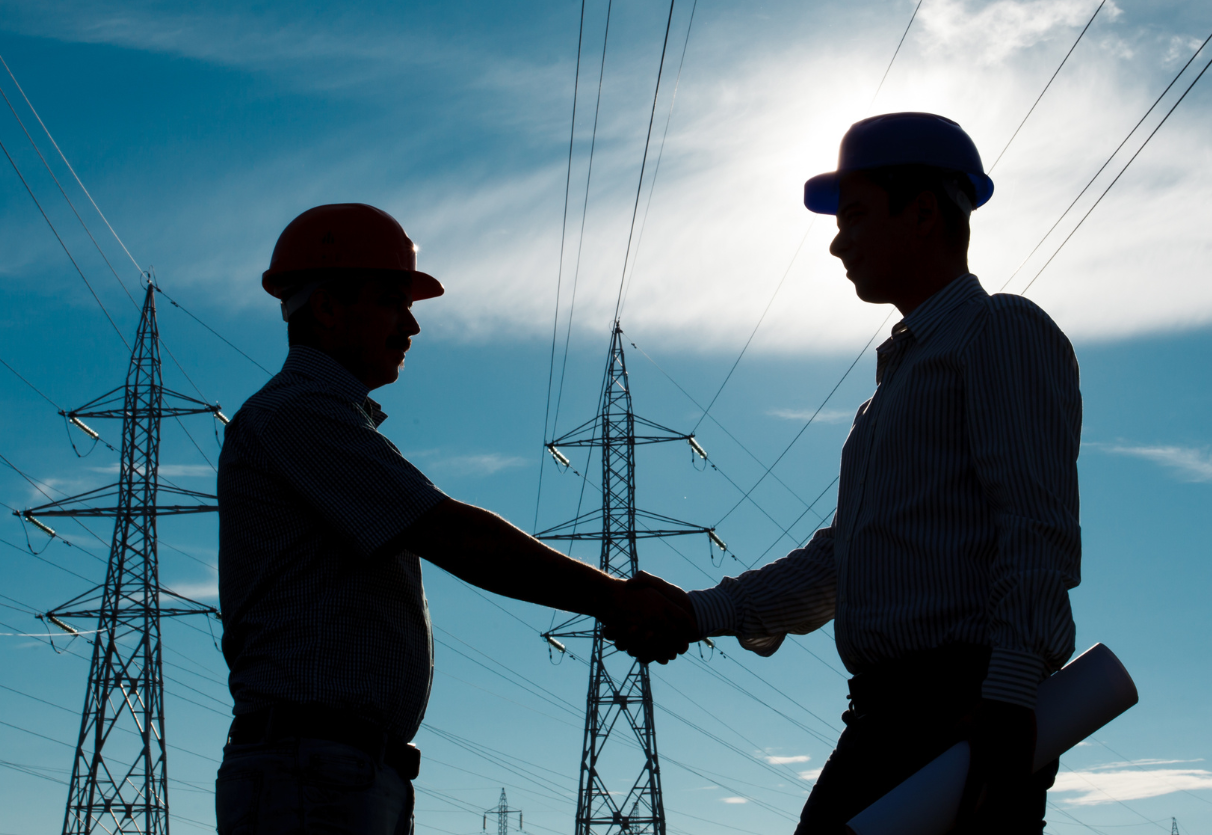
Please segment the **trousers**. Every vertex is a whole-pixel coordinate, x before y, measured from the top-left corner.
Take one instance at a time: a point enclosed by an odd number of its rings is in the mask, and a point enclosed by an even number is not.
[[[414,792],[411,781],[357,747],[333,741],[304,738],[288,738],[273,742],[226,745],[216,781],[217,835],[413,835]]]
[[[821,772],[804,807],[795,835],[846,835],[846,822],[964,737],[958,721],[973,710],[981,698],[981,685],[987,672],[990,651],[983,647],[953,645],[906,657],[871,672],[859,674],[850,680],[850,708],[841,716],[846,726]],[[1036,773],[1025,793],[1015,799],[1009,814],[992,821],[977,820],[973,831],[1003,835],[1039,835],[1043,832],[1047,790],[1052,786],[1059,764],[1057,760]]]

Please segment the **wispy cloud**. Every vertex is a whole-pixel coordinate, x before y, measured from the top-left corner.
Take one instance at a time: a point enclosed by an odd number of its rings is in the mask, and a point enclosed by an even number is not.
[[[1212,482],[1212,451],[1206,448],[1171,446],[1137,446],[1089,443],[1085,445],[1113,454],[1123,455],[1145,459],[1170,469],[1183,481],[1194,482]]]
[[[763,757],[770,765],[780,765],[798,763],[805,763],[810,761],[811,757],[807,755],[779,756],[780,755],[764,755]]]
[[[1063,798],[1067,804],[1075,806],[1105,804],[1160,796],[1176,792],[1212,789],[1212,772],[1200,769],[1116,769],[1106,766],[1076,771],[1063,771],[1058,775],[1052,791],[1058,793],[1076,793],[1076,796]]]
[[[225,177],[189,184],[188,199],[140,217],[146,239],[172,239],[177,281],[225,288],[211,295],[233,308],[256,303],[270,322],[274,310],[253,281],[275,236],[299,208],[346,194],[365,194],[394,213],[424,247],[424,266],[447,281],[447,296],[424,311],[426,333],[453,340],[539,339],[550,333],[552,284],[559,254],[571,65],[459,34],[409,28],[353,6],[340,13],[256,13],[206,5],[173,14],[148,4],[41,5],[0,2],[15,31],[178,55],[254,73],[320,103],[337,92],[352,97],[431,89],[431,98],[361,111],[368,122],[335,126],[268,158],[225,160]],[[792,256],[812,219],[799,201],[804,178],[835,166],[838,141],[849,124],[863,116],[887,59],[887,44],[868,37],[865,26],[822,27],[815,4],[785,4],[776,30],[757,16],[722,9],[695,27],[647,224],[635,263],[623,322],[649,345],[729,352],[743,344],[782,274],[792,269],[751,350],[765,353],[850,352],[862,346],[889,310],[860,303],[828,248],[831,220],[819,217],[793,265]],[[1072,337],[1103,340],[1212,324],[1212,282],[1191,281],[1212,252],[1200,202],[1212,189],[1212,170],[1189,164],[1210,152],[1212,111],[1186,102],[1030,292]],[[1135,121],[1194,46],[1163,17],[1119,15],[1111,2],[995,172],[996,198],[974,215],[970,263],[990,290],[999,288]],[[941,0],[926,4],[876,104],[878,110],[930,110],[954,117],[970,132],[988,161],[995,157],[1041,90],[1041,64],[1051,68],[1092,11],[1088,0]],[[603,106],[583,253],[568,247],[566,269],[581,258],[576,333],[609,323],[630,224],[650,79],[640,94],[628,89]],[[1055,235],[1058,242],[1119,168],[1113,164]],[[451,153],[473,133],[503,156]],[[630,84],[633,52],[607,69],[607,83]],[[1047,244],[1008,289],[1018,291],[1054,249]],[[828,12],[853,23],[873,6],[837,3]],[[572,179],[583,184],[586,155],[577,153]],[[401,157],[418,160],[413,166],[386,166]]]
[[[439,470],[462,476],[490,476],[504,470],[520,467],[528,464],[528,459],[517,456],[509,456],[497,453],[464,455],[442,458],[436,458],[427,466],[435,470]]]
[[[817,768],[799,772],[800,779],[807,781],[814,781],[818,779],[823,769],[821,768]]]
[[[215,469],[207,464],[169,464],[161,463],[157,470],[160,476],[176,478],[207,477],[211,478],[215,477]],[[115,462],[105,466],[90,468],[93,472],[115,474],[119,473],[119,464]]]
[[[815,408],[798,409],[784,408],[775,408],[767,411],[768,415],[788,420],[805,421],[816,415],[814,422],[819,423],[839,423],[852,420],[853,413],[845,410],[821,409],[818,414]]]
[[[928,5],[922,9],[919,17],[926,40],[933,46],[944,48],[960,43],[974,48],[984,64],[998,64],[1012,54],[1031,47],[1040,42],[1069,34],[1068,30],[1083,25],[1091,14],[1090,4],[1082,0],[999,0],[976,8],[977,4],[964,0],[943,0]],[[1113,19],[1122,13],[1114,2],[1110,2],[1099,13]]]
[[[183,596],[200,601],[218,600],[218,579],[216,575],[207,580],[198,582],[175,583],[169,586],[172,591]],[[171,598],[163,598],[162,601],[171,601]]]
[[[745,804],[749,802],[747,798],[732,796],[722,798],[722,802],[729,804]]]

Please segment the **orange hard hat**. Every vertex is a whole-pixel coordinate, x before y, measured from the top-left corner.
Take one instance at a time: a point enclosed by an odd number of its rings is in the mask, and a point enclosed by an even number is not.
[[[442,295],[445,289],[435,278],[416,269],[416,247],[398,222],[389,214],[375,207],[358,203],[321,205],[307,210],[290,222],[282,232],[274,248],[269,268],[263,273],[262,284],[267,293],[283,301],[284,319],[304,303],[314,289],[331,278],[334,271],[354,270],[380,271],[411,278],[412,300],[417,301]]]

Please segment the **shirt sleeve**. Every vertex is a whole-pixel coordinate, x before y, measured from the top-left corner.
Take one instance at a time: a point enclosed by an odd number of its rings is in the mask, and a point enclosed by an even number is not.
[[[836,569],[833,552],[833,530],[832,526],[819,530],[805,546],[762,568],[745,572],[734,578],[726,578],[715,588],[689,592],[701,632],[706,636],[736,635],[742,647],[763,656],[770,656],[779,648],[787,633],[806,634],[825,624],[834,617],[836,592]]]
[[[1039,682],[1060,668],[1074,651],[1075,629],[1067,591],[1080,583],[1081,546],[1077,465],[1082,415],[1077,362],[1068,339],[1038,307],[1016,297],[994,296],[986,326],[970,345],[964,358],[967,424],[975,471],[993,509],[998,544],[989,569],[988,617],[993,655],[983,689],[983,696],[1034,708]]]
[[[355,545],[363,558],[375,556],[424,513],[446,497],[377,430],[369,416],[355,404],[332,394],[314,392],[292,398],[281,406],[262,431],[261,440],[272,467],[314,510],[317,516]]]

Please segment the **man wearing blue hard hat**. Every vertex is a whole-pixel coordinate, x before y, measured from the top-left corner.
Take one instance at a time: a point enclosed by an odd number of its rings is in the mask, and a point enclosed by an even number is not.
[[[837,513],[804,547],[769,565],[688,594],[653,577],[641,578],[693,611],[701,635],[737,635],[742,646],[764,656],[776,652],[788,633],[805,634],[834,619],[838,652],[851,674],[845,729],[810,794],[796,835],[842,835],[849,820],[961,738],[970,741],[973,758],[955,832],[1024,834],[1042,832],[1047,790],[1057,774],[1055,761],[1032,774],[1035,745],[1035,702],[1038,685],[1072,655],[1075,630],[1067,592],[1080,581],[1077,460],[1082,415],[1077,363],[1068,339],[1038,306],[1019,296],[988,294],[968,268],[969,215],[994,194],[974,144],[956,122],[932,114],[896,112],[853,124],[841,143],[838,170],[811,178],[805,185],[805,204],[813,212],[836,215],[838,232],[830,246],[863,302],[895,304],[903,316],[877,351],[876,391],[858,410],[842,452]]]

